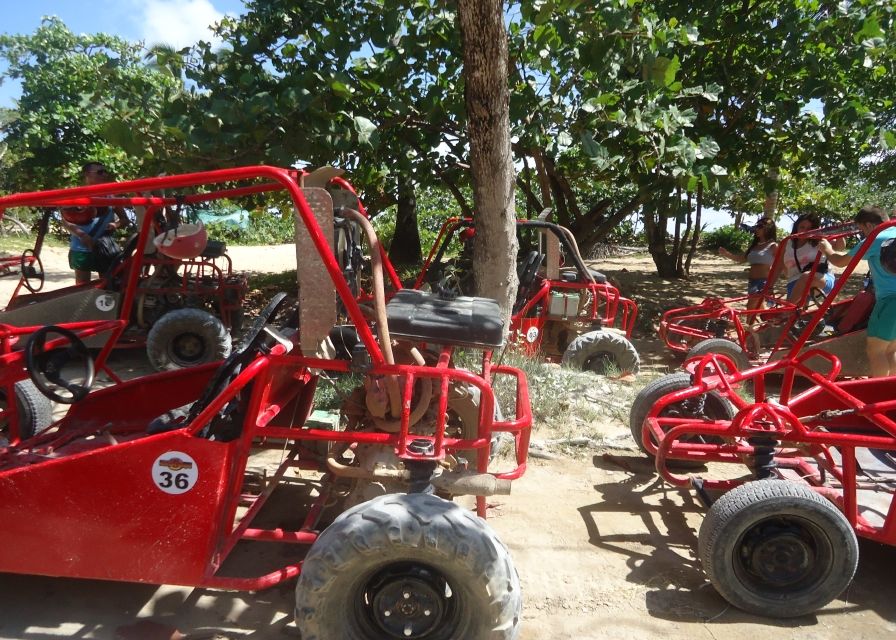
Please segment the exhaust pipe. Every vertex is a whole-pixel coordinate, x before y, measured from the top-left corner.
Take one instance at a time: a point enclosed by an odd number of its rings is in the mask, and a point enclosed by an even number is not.
[[[438,490],[455,495],[474,495],[478,496],[509,495],[511,491],[511,480],[497,478],[491,474],[466,471],[459,472],[447,472],[431,478],[431,484]]]

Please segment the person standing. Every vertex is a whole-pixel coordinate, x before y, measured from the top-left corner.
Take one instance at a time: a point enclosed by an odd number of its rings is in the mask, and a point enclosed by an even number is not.
[[[812,268],[819,253],[818,241],[805,238],[793,238],[790,242],[783,255],[783,263],[787,280],[786,292],[788,302],[797,303],[802,299],[807,286],[820,292],[826,297],[832,290],[835,283],[834,275],[828,271],[828,263],[824,257],[821,258],[814,273]],[[817,215],[810,213],[798,215],[793,225],[792,234],[803,233],[820,228],[821,224]]]
[[[722,247],[718,248],[720,255],[739,263],[745,263],[749,264],[747,293],[749,297],[746,308],[750,310],[762,308],[763,304],[762,293],[767,283],[771,267],[774,261],[778,246],[776,239],[777,231],[775,222],[771,218],[761,217],[751,229],[754,238],[745,253],[733,253]],[[750,322],[755,319],[751,315]]]
[[[92,272],[97,271],[96,259],[93,254],[93,246],[95,239],[105,232],[112,232],[128,223],[126,215],[120,207],[114,211],[117,221],[110,218],[113,209],[106,207],[82,207],[80,208],[67,208],[62,211],[62,226],[70,233],[69,264],[74,271],[76,284],[84,284],[90,282]],[[105,165],[96,161],[90,161],[82,166],[82,183],[87,186],[108,182],[112,179]],[[102,231],[96,227],[106,221],[106,230]]]
[[[885,268],[881,261],[881,247],[888,240],[896,238],[896,227],[890,227],[880,232],[863,256],[868,263],[875,291],[875,302],[868,324],[866,349],[869,360],[871,377],[883,377],[896,375],[896,275]],[[889,216],[880,208],[875,206],[867,206],[860,209],[853,219],[863,238],[868,237],[877,226],[887,221]],[[848,251],[836,251],[826,239],[819,241],[819,248],[827,257],[830,263],[839,267],[846,267],[857,253],[864,243],[857,244]]]

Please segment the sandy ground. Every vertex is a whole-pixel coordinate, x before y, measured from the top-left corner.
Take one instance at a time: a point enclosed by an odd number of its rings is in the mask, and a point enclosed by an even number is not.
[[[818,614],[780,622],[745,614],[728,606],[709,585],[696,560],[696,536],[704,510],[689,492],[666,488],[635,449],[623,420],[609,417],[601,423],[608,441],[616,444],[573,459],[535,460],[509,496],[491,499],[490,522],[512,552],[524,589],[524,624],[520,640],[637,638],[699,640],[775,638],[860,640],[893,637],[896,632],[896,585],[890,572],[896,567],[896,549],[863,542],[858,573],[849,590]],[[292,583],[260,593],[234,593],[166,586],[127,584],[2,574],[0,578],[0,639],[35,640],[58,637],[169,640],[173,627],[193,637],[272,639],[298,636],[292,623]],[[632,257],[601,261],[600,268],[620,281],[624,293],[640,301],[642,309],[698,299],[710,294],[735,295],[743,289],[741,268],[711,256],[697,260],[692,282],[667,282],[654,276],[649,258]],[[236,266],[252,265],[255,270],[275,271],[295,267],[293,246],[231,249]],[[71,283],[63,249],[49,249],[44,255],[49,287]],[[675,361],[662,354],[648,328],[640,330],[635,342],[654,369],[675,367]],[[139,353],[114,357],[113,366],[134,372],[143,368]],[[144,623],[143,636],[125,628],[137,622]]]

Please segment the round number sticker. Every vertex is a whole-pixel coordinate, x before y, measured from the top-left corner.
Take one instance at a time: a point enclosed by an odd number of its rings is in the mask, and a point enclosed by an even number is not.
[[[111,311],[115,306],[115,300],[114,296],[108,294],[104,294],[97,297],[95,301],[95,305],[97,309],[103,312]]]
[[[155,485],[165,493],[177,495],[189,491],[197,482],[199,473],[197,463],[186,453],[175,451],[169,451],[159,456],[155,461],[152,467],[152,477]]]
[[[532,326],[527,330],[526,335],[526,339],[529,343],[533,343],[537,340],[539,333],[538,327]]]

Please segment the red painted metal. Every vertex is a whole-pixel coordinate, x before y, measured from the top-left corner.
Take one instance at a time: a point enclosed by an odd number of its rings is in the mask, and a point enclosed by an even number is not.
[[[542,354],[542,342],[545,334],[544,330],[549,321],[549,307],[547,303],[552,292],[582,292],[592,301],[587,313],[576,318],[583,322],[591,322],[602,327],[617,327],[622,330],[627,338],[631,338],[637,318],[638,308],[635,302],[622,296],[616,287],[609,283],[601,284],[586,280],[570,282],[539,277],[535,286],[523,305],[512,314],[510,330],[511,341],[518,345],[528,355]],[[449,218],[441,227],[412,288],[419,289],[425,284],[427,275],[436,259],[443,254],[447,245],[463,230],[472,228],[474,220],[462,218]],[[538,329],[531,340],[527,335],[530,328]],[[518,224],[523,225],[533,221],[518,220]]]
[[[866,240],[845,270],[834,290],[783,359],[740,372],[727,356],[709,355],[690,361],[692,386],[665,395],[651,407],[642,429],[642,444],[655,456],[657,472],[671,485],[690,487],[694,478],[673,472],[668,463],[674,459],[747,465],[758,478],[769,474],[803,482],[838,506],[859,536],[896,546],[896,489],[892,483],[878,483],[861,475],[856,452],[869,450],[896,455],[896,398],[893,394],[896,377],[839,380],[840,364],[836,357],[818,349],[803,350],[813,327],[834,302],[834,297],[879,233],[895,223],[880,225]],[[736,413],[731,420],[663,416],[669,406],[713,392],[731,403]],[[889,498],[889,506],[881,522],[872,522],[862,516],[862,490],[873,490],[875,496]],[[708,475],[700,479],[705,489],[725,491],[752,478],[731,479],[729,472],[726,479]],[[809,365],[809,360],[823,358],[831,364],[830,372],[822,374]],[[809,382],[809,388],[795,389],[797,378]],[[753,388],[753,398],[744,392],[749,383]],[[777,387],[774,396],[766,392],[770,386]],[[765,455],[768,459],[761,466],[756,461]]]
[[[750,335],[759,333],[772,326],[780,327],[780,337],[766,356],[770,357],[779,351],[789,349],[794,342],[790,330],[797,320],[811,318],[813,328],[824,317],[824,313],[836,299],[847,276],[847,271],[838,277],[834,289],[825,299],[831,303],[824,309],[804,310],[810,291],[808,286],[796,304],[774,294],[776,280],[783,270],[783,259],[792,239],[816,239],[822,237],[832,240],[842,239],[855,236],[858,232],[854,224],[844,224],[790,235],[779,244],[772,267],[771,274],[762,292],[763,308],[747,310],[745,305],[751,296],[742,296],[731,298],[710,297],[695,305],[667,310],[660,320],[659,334],[668,348],[674,352],[687,353],[693,345],[702,340],[713,338],[725,338],[737,343],[755,362],[758,355],[754,346],[750,341]],[[809,271],[812,275],[817,272],[821,257],[820,253],[814,261]],[[851,297],[847,300],[841,300],[839,304],[849,304]],[[803,332],[807,340],[811,334]]]
[[[259,166],[0,197],[0,208],[15,206],[67,205],[115,196],[118,202],[138,203],[124,194],[197,189],[183,198],[282,191],[289,195],[372,362],[365,376],[396,376],[404,393],[399,432],[333,431],[307,425],[318,380],[322,375],[349,372],[350,362],[293,354],[281,343],[252,360],[192,421],[168,432],[148,434],[147,427],[162,413],[192,403],[209,384],[218,364],[152,375],[92,392],[50,428],[30,439],[0,449],[0,572],[89,578],[253,590],[267,588],[299,575],[303,548],[315,541],[328,497],[330,474],[314,448],[317,441],[380,444],[409,460],[441,460],[457,450],[476,450],[476,470],[509,479],[520,477],[525,470],[532,417],[525,374],[513,367],[493,365],[486,351],[479,374],[449,366],[454,348],[444,347],[435,366],[388,365],[357,301],[353,297],[326,238],[302,193],[297,171]],[[473,439],[446,436],[447,417],[443,405],[430,435],[412,434],[408,421],[415,380],[429,379],[444,392],[450,384],[473,385],[479,392],[479,428]],[[314,469],[319,474],[311,480],[320,491],[298,530],[261,526],[257,517],[291,468]],[[238,543],[288,542],[300,546],[281,568],[251,577],[233,576],[226,571],[227,558]],[[244,481],[249,454],[256,448],[283,449],[284,459],[261,491],[249,491]],[[503,430],[514,436],[515,458],[506,469],[490,472],[488,455],[492,434]],[[7,376],[21,357],[12,345],[34,328],[0,330],[0,372]],[[240,432],[232,439],[210,439],[224,406],[237,400]],[[495,420],[495,399],[492,386],[497,379],[515,387],[514,412],[504,420]],[[125,318],[101,324],[84,323],[76,327],[86,336],[103,330],[121,333]],[[431,455],[414,455],[407,447],[408,440],[423,437],[434,443]],[[138,270],[131,270],[125,293],[132,303]],[[152,206],[164,205],[169,198],[151,198]],[[97,358],[103,363],[112,346],[107,345]],[[480,514],[485,515],[485,500],[477,500]]]

